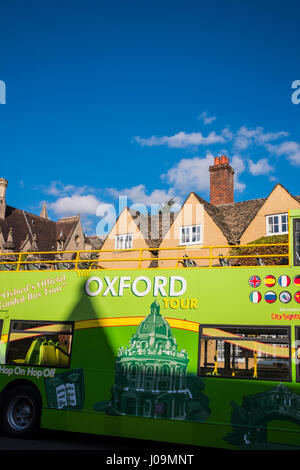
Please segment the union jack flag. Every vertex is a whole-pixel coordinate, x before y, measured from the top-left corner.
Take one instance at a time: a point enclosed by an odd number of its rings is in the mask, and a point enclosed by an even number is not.
[[[249,284],[250,286],[255,288],[260,286],[261,282],[261,278],[259,276],[255,275],[254,275],[249,278]]]

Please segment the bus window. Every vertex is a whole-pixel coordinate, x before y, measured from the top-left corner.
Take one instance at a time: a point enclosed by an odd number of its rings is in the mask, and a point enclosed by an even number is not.
[[[290,337],[288,328],[272,327],[226,327],[225,326],[214,326],[204,327],[200,329],[200,347],[199,370],[198,375],[205,376],[216,376],[236,378],[266,379],[275,380],[290,380]]]
[[[12,321],[8,342],[7,363],[53,367],[58,367],[69,368],[73,330],[72,323],[41,322],[35,321]]]
[[[293,231],[294,249],[294,265],[300,265],[300,219],[294,219],[293,224]]]

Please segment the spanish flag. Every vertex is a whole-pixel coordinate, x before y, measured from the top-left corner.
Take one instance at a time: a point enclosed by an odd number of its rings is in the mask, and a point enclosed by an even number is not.
[[[264,282],[267,287],[271,287],[275,285],[276,281],[275,277],[271,275],[269,275],[265,277]]]

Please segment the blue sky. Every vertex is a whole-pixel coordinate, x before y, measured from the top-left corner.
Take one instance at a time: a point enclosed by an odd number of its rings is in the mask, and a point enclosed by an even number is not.
[[[214,156],[226,154],[236,171],[235,201],[265,197],[279,181],[294,195],[300,195],[299,181],[300,161],[300,105],[292,102],[292,83],[300,78],[299,19],[300,7],[298,1],[212,0],[208,2],[187,0],[131,1],[52,0],[36,1],[6,0],[1,3],[0,51],[0,78],[6,86],[6,104],[0,104],[0,139],[1,177],[8,179],[7,201],[10,205],[36,213],[40,212],[42,203],[46,200],[50,217],[55,220],[63,216],[81,213],[84,228],[90,234],[95,234],[97,224],[108,205],[113,204],[118,209],[120,195],[126,196],[128,205],[161,203],[173,196],[180,204],[192,190],[209,201],[209,179],[208,168]]]

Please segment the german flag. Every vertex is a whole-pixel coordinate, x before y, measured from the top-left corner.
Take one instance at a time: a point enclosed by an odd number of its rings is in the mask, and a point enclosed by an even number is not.
[[[298,286],[300,286],[300,275],[296,275],[293,280],[295,285]]]

